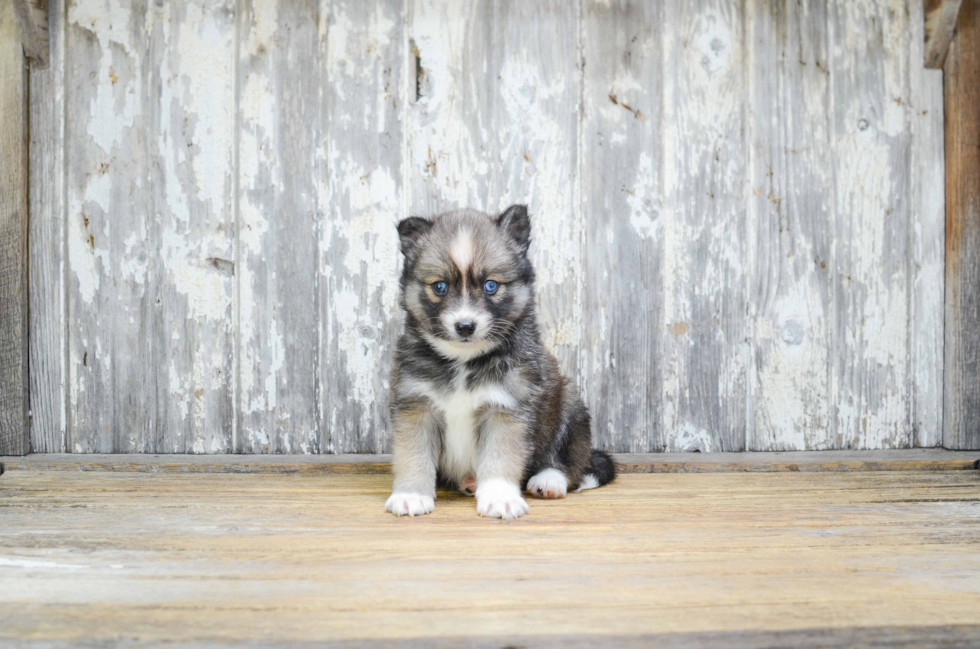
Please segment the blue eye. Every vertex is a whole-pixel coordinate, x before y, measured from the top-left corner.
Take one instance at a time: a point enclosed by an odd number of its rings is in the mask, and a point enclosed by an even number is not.
[[[498,289],[499,285],[497,281],[491,280],[486,280],[484,284],[484,290],[487,294],[491,295],[495,293]]]
[[[444,281],[437,281],[431,285],[433,290],[436,295],[440,296],[444,296],[448,291],[448,284]]]

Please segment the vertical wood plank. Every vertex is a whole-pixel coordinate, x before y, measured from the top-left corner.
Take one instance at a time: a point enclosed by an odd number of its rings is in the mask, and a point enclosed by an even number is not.
[[[28,235],[28,89],[29,77],[13,3],[5,2],[0,8],[0,455],[23,455],[30,452],[28,380],[28,271],[27,267]]]
[[[150,323],[155,316],[154,297],[149,286],[147,265],[156,253],[156,242],[149,240],[153,203],[147,146],[151,123],[146,119],[147,5],[140,0],[100,3],[69,0],[67,18],[65,88],[67,175],[68,322],[69,450],[75,452],[147,452],[157,432],[154,399],[158,374],[146,367],[154,357]]]
[[[318,387],[321,453],[388,452],[389,446],[386,425],[391,354],[398,334],[400,317],[397,304],[399,255],[395,226],[402,214],[402,116],[405,106],[403,63],[406,56],[404,4],[401,0],[324,0],[321,7],[321,69],[323,96],[320,121],[321,138],[316,161],[320,219],[319,249],[322,260],[318,276],[319,354]]]
[[[318,139],[318,43],[316,5],[300,0],[250,0],[243,2],[239,26],[239,137],[238,170],[239,195],[237,271],[239,348],[238,403],[240,421],[236,451],[247,453],[314,452],[318,447],[315,375],[318,332],[315,303],[317,266],[315,152]]]
[[[917,447],[942,446],[943,397],[945,194],[943,74],[941,70],[929,70],[915,63],[923,58],[920,50],[924,47],[922,14],[912,3],[910,15],[910,71],[912,150],[912,188],[911,313],[910,353],[912,360],[912,414],[913,444]]]
[[[150,407],[155,408],[156,434],[147,444],[156,453],[223,453],[232,450],[234,336],[232,310],[234,271],[234,216],[231,198],[234,184],[235,0],[173,0],[151,5],[150,30],[147,35],[148,81],[146,115],[147,130],[140,134],[147,145],[155,210],[146,235],[154,242],[148,259],[134,259],[129,263],[141,265],[137,278],[146,281],[154,298],[147,336],[153,341],[151,366],[158,375],[155,394],[150,396]]]
[[[665,446],[668,451],[736,451],[745,449],[747,418],[747,371],[750,349],[748,344],[746,210],[747,177],[745,127],[744,4],[709,0],[691,2],[667,1],[662,31],[664,76],[662,164],[665,196],[664,235],[665,384],[664,391]]]
[[[492,156],[487,97],[496,86],[496,70],[492,87],[479,83],[490,77],[488,32],[493,29],[491,4],[487,2],[455,3],[438,0],[408,0],[408,42],[412,59],[408,69],[415,77],[404,82],[409,86],[408,129],[406,133],[408,159],[404,181],[409,192],[406,203],[412,214],[427,216],[458,208],[492,209],[487,206]]]
[[[752,243],[751,312],[753,332],[752,419],[747,448],[756,451],[823,449],[832,447],[829,415],[831,335],[833,171],[830,136],[829,55],[824,1],[772,2],[750,1],[748,44],[751,62],[749,92],[751,145],[750,160],[749,230]]]
[[[608,3],[585,1],[582,18],[582,53],[584,64],[581,155],[582,192],[580,209],[587,224],[585,258],[585,299],[583,307],[584,373],[597,442],[601,447],[618,452],[650,452],[664,449],[661,395],[663,389],[661,355],[665,330],[663,308],[663,192],[661,170],[661,4],[622,0]]]
[[[833,394],[837,444],[841,448],[896,448],[910,446],[909,318],[908,281],[910,212],[909,45],[909,11],[906,2],[879,0],[860,2],[839,0],[831,4],[829,20],[834,45],[831,76],[835,154],[835,347]]]
[[[65,46],[64,33],[65,0],[49,0],[49,67],[42,71],[34,69],[30,76],[30,229],[29,233],[30,311],[30,380],[31,446],[34,453],[66,453],[66,382],[67,321],[65,279],[65,124],[64,99]]]
[[[581,41],[579,3],[519,2],[490,3],[489,23],[474,17],[470,37],[481,31],[487,44],[483,69],[475,68],[479,57],[472,57],[465,84],[477,92],[476,102],[484,107],[479,127],[490,135],[489,157],[485,158],[490,180],[482,203],[490,213],[497,213],[516,203],[528,204],[532,225],[532,243],[530,251],[535,268],[540,324],[544,345],[555,353],[562,371],[590,399],[594,377],[583,374],[584,340],[591,340],[593,332],[583,331],[586,223],[580,202],[580,109],[582,98]]]
[[[946,229],[945,392],[943,446],[953,449],[980,449],[980,331],[977,324],[980,320],[980,154],[980,9],[980,0],[964,0],[957,24],[957,33],[951,45],[945,64],[945,81]]]
[[[578,129],[577,106],[581,99],[581,77],[578,58],[579,20],[577,3],[511,2],[454,3],[413,0],[409,8],[409,42],[418,55],[418,92],[409,109],[407,188],[411,193],[407,203],[413,213],[429,215],[453,208],[470,207],[496,213],[515,203],[528,203],[532,222],[532,257],[537,273],[539,314],[545,345],[555,351],[564,372],[574,380],[579,374],[582,333],[583,236],[585,225],[577,203]]]

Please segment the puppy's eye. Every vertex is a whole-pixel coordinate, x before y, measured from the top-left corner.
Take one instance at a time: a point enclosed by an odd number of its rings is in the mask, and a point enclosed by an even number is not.
[[[497,291],[499,286],[498,282],[491,280],[486,280],[484,284],[484,290],[488,295],[492,295]]]
[[[431,286],[434,293],[439,296],[444,296],[448,291],[448,284],[444,281],[436,281]]]

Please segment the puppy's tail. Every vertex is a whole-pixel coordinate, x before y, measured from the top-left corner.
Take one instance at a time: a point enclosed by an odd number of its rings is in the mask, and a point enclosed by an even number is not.
[[[590,459],[578,491],[595,488],[606,484],[614,480],[616,476],[616,471],[614,462],[609,454],[601,450],[593,449],[591,453]]]

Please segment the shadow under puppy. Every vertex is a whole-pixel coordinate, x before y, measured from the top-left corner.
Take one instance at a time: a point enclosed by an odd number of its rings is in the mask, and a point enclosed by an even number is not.
[[[454,211],[431,218],[410,217],[397,224],[405,263],[400,282],[402,307],[406,314],[405,331],[398,343],[392,380],[393,460],[394,484],[385,508],[394,515],[422,515],[433,511],[437,481],[477,497],[477,513],[487,517],[516,518],[529,511],[520,489],[545,498],[564,498],[569,488],[590,489],[610,482],[616,475],[610,455],[591,448],[590,416],[576,389],[560,374],[555,357],[542,346],[535,310],[534,271],[528,255],[531,227],[526,205],[514,205],[495,217],[473,210]]]

